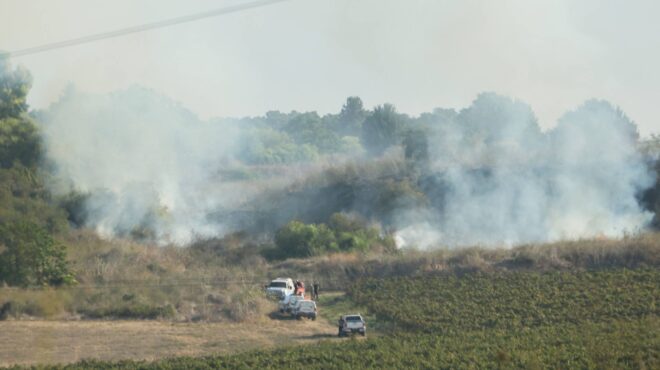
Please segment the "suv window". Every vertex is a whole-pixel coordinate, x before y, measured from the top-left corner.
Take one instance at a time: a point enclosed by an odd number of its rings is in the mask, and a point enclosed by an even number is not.
[[[269,286],[269,287],[280,288],[286,288],[286,283],[284,282],[271,282]]]
[[[362,321],[362,318],[359,316],[347,316],[346,319],[346,321]]]

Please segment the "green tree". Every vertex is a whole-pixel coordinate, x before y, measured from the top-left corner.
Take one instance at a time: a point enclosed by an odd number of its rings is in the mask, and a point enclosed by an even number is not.
[[[27,111],[27,104],[26,99],[32,83],[32,78],[28,71],[22,68],[17,68],[12,70],[8,59],[0,56],[0,118],[13,117],[18,117],[23,113]]]
[[[12,222],[0,226],[0,280],[10,285],[28,286],[33,285],[59,285],[73,283],[74,279],[69,269],[66,259],[66,249],[63,245],[57,244],[46,230],[34,224],[27,222]]]
[[[327,125],[324,125],[323,121],[316,112],[309,112],[299,114],[290,120],[284,130],[300,145],[308,144],[317,147],[321,153],[333,153],[340,149],[342,144],[340,139],[335,133],[331,131]]]
[[[41,151],[40,140],[37,128],[32,119],[25,116],[19,117],[10,117],[0,118],[0,167],[5,168],[10,168],[18,164],[27,167],[35,167],[39,162],[41,155]]]
[[[428,134],[427,130],[421,129],[414,129],[406,132],[403,140],[404,154],[406,159],[418,164],[423,164],[427,163],[429,159],[428,140]]]
[[[520,101],[493,93],[488,92],[479,94],[469,107],[462,110],[456,117],[456,121],[462,131],[463,139],[468,147],[480,143],[491,145],[506,142],[506,143],[515,142],[522,147],[531,149],[538,146],[543,137],[536,118],[530,106]]]
[[[362,127],[361,141],[366,150],[373,155],[381,155],[387,149],[392,146],[400,143],[400,133],[403,126],[404,118],[401,114],[397,113],[395,107],[389,103],[375,108],[372,114],[367,117]]]
[[[346,103],[343,106],[338,118],[338,131],[341,136],[356,136],[360,135],[363,123],[367,116],[367,112],[364,108],[362,100],[358,96],[347,97]]]
[[[251,164],[280,164],[312,161],[318,158],[318,151],[316,147],[308,144],[299,145],[295,143],[287,133],[278,131],[269,127],[249,129],[245,131],[241,139],[241,149],[238,156],[245,162]]]
[[[9,168],[18,163],[30,168],[37,164],[40,154],[39,137],[36,126],[32,120],[26,116],[27,105],[26,100],[27,94],[31,86],[31,78],[29,73],[21,68],[11,69],[7,59],[0,58],[0,167]]]
[[[275,236],[275,242],[276,246],[279,250],[281,257],[287,257],[302,258],[321,254],[327,251],[339,251],[335,239],[334,233],[325,225],[305,224],[299,221],[291,221],[279,230]]]

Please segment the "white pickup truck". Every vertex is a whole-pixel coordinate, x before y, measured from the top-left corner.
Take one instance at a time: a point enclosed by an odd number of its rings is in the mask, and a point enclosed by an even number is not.
[[[341,316],[338,322],[338,337],[346,336],[353,333],[358,333],[365,337],[366,333],[366,322],[360,314],[353,314],[349,315],[345,315]]]
[[[266,288],[266,295],[270,297],[274,297],[281,300],[294,293],[294,286],[292,278],[276,278],[270,282],[270,283]]]
[[[290,313],[292,313],[294,308],[297,304],[298,302],[303,300],[303,297],[295,295],[288,295],[281,300],[278,305],[278,308],[281,314]]]
[[[291,312],[293,316],[297,319],[302,319],[303,317],[310,318],[313,320],[316,320],[317,314],[317,307],[315,301],[311,300],[299,300],[293,308]]]

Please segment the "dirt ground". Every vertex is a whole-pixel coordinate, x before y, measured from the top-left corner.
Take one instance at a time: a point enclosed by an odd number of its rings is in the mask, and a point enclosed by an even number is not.
[[[84,359],[118,360],[125,359],[138,359],[151,360],[166,357],[186,355],[195,356],[236,352],[250,349],[286,345],[336,338],[336,328],[327,320],[292,320],[266,317],[255,322],[245,323],[179,323],[150,321],[0,321],[0,366],[67,363],[75,362]]]

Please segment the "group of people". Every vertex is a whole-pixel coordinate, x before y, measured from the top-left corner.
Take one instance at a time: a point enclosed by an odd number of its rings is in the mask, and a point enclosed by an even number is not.
[[[300,280],[296,280],[294,284],[294,294],[297,295],[304,297],[305,289],[304,283]],[[319,294],[320,285],[319,285],[318,281],[314,281],[312,287],[312,300],[318,300]]]

